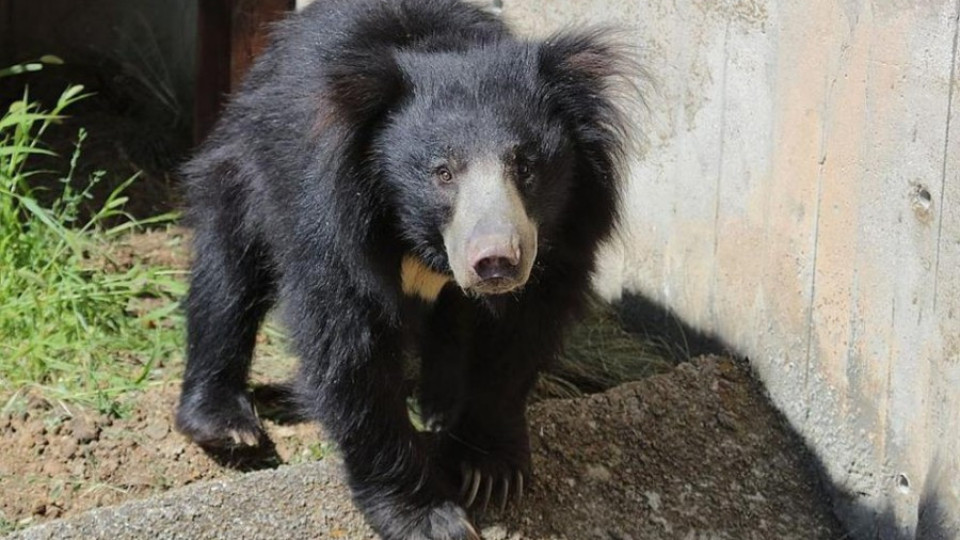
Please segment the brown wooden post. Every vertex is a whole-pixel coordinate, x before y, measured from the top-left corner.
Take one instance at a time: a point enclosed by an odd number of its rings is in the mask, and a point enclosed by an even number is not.
[[[198,16],[198,51],[195,99],[194,136],[196,142],[201,141],[215,121],[227,95],[237,88],[253,60],[266,44],[269,30],[268,24],[279,19],[288,11],[294,8],[295,0],[200,0]]]

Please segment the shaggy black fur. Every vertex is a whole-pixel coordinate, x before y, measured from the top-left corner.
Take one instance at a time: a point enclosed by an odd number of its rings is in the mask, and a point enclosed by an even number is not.
[[[494,17],[456,0],[324,0],[283,22],[206,143],[185,170],[195,240],[191,287],[187,301],[188,359],[177,420],[179,430],[207,447],[256,444],[264,436],[245,388],[258,325],[277,299],[302,365],[296,383],[306,414],[320,421],[342,452],[357,505],[384,538],[477,538],[461,506],[464,493],[507,497],[530,470],[525,401],[539,370],[556,356],[564,330],[583,304],[597,246],[609,233],[617,215],[619,163],[624,143],[622,119],[610,99],[611,79],[620,75],[623,55],[596,32],[558,35],[542,43],[517,40]],[[450,283],[432,305],[406,310],[399,272],[402,257],[411,253],[437,272],[450,273],[439,230],[454,212],[432,173],[439,159],[465,161],[491,151],[511,167],[525,164],[516,179],[526,210],[538,226],[539,252],[529,282],[519,291],[494,297],[474,297]],[[438,433],[417,433],[408,419],[401,361],[404,336],[412,327],[421,327],[422,406]]]

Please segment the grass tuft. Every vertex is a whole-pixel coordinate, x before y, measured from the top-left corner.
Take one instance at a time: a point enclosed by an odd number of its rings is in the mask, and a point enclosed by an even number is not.
[[[572,398],[588,393],[601,392],[627,382],[639,380],[656,374],[668,371],[674,366],[664,348],[654,341],[643,339],[630,333],[625,329],[612,307],[599,301],[594,301],[584,319],[574,325],[566,339],[564,349],[558,361],[546,372],[541,375],[535,394],[536,398]]]
[[[33,159],[39,156],[55,156],[42,142],[45,131],[62,120],[65,109],[85,97],[82,86],[70,86],[49,111],[29,99],[27,91],[0,118],[0,394],[13,395],[35,387],[43,396],[91,405],[106,413],[118,413],[118,396],[149,381],[152,370],[180,349],[179,331],[167,320],[175,315],[175,299],[183,292],[180,277],[172,270],[134,263],[117,263],[108,248],[112,242],[146,224],[170,221],[170,214],[139,222],[124,213],[124,189],[137,180],[135,175],[118,187],[86,218],[81,218],[81,207],[92,205],[92,190],[105,174],[100,171],[85,179],[74,178],[86,133],[80,129],[72,156],[62,161],[65,172],[56,188],[60,192],[52,204],[42,205],[37,196],[41,188],[30,183],[37,171]],[[0,69],[0,76],[12,75],[35,68]],[[137,307],[143,305],[157,306],[147,312]],[[7,399],[4,407],[9,408],[15,400]]]

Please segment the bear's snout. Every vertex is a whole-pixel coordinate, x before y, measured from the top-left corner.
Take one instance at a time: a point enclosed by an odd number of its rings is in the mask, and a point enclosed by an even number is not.
[[[501,234],[488,234],[473,238],[469,243],[468,252],[468,259],[473,272],[481,284],[485,283],[489,286],[509,289],[519,281],[520,273],[521,250],[519,236],[515,231],[509,230]]]
[[[443,231],[444,244],[454,278],[459,286],[466,291],[482,295],[503,294],[522,287],[529,277],[537,251],[537,227],[526,212],[521,194],[499,159],[480,159],[461,176],[452,220]]]

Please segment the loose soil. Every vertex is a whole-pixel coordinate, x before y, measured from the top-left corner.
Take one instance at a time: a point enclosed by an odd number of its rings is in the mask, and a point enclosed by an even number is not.
[[[545,401],[532,405],[530,413],[536,482],[520,507],[476,516],[486,539],[555,538],[758,538],[834,539],[843,537],[801,445],[772,408],[746,366],[736,361],[711,357],[684,364],[671,372],[583,398]],[[138,498],[209,479],[233,478],[238,486],[245,485],[236,468],[282,464],[280,474],[267,483],[258,479],[256,491],[243,497],[225,498],[211,510],[203,486],[161,499],[158,505],[189,504],[199,518],[156,521],[181,514],[171,511],[147,513],[140,506],[117,512],[126,527],[139,520],[154,520],[135,529],[146,535],[182,527],[177,536],[268,538],[281,529],[288,538],[334,537],[362,539],[371,535],[350,505],[342,482],[325,480],[307,489],[309,471],[284,475],[282,470],[311,466],[293,464],[315,461],[337,463],[337,458],[311,425],[265,419],[266,428],[275,444],[275,455],[251,461],[206,455],[170,429],[177,388],[173,383],[145,391],[128,417],[121,420],[75,414],[60,405],[33,400],[28,411],[0,419],[0,479],[0,508],[7,520],[22,526],[76,515],[84,510]],[[26,536],[40,538],[90,537],[109,537],[111,520],[101,515],[77,519],[73,529],[54,523]],[[324,513],[306,511],[304,505],[321,498]],[[256,524],[242,517],[258,515]],[[285,494],[277,501],[276,489]]]

